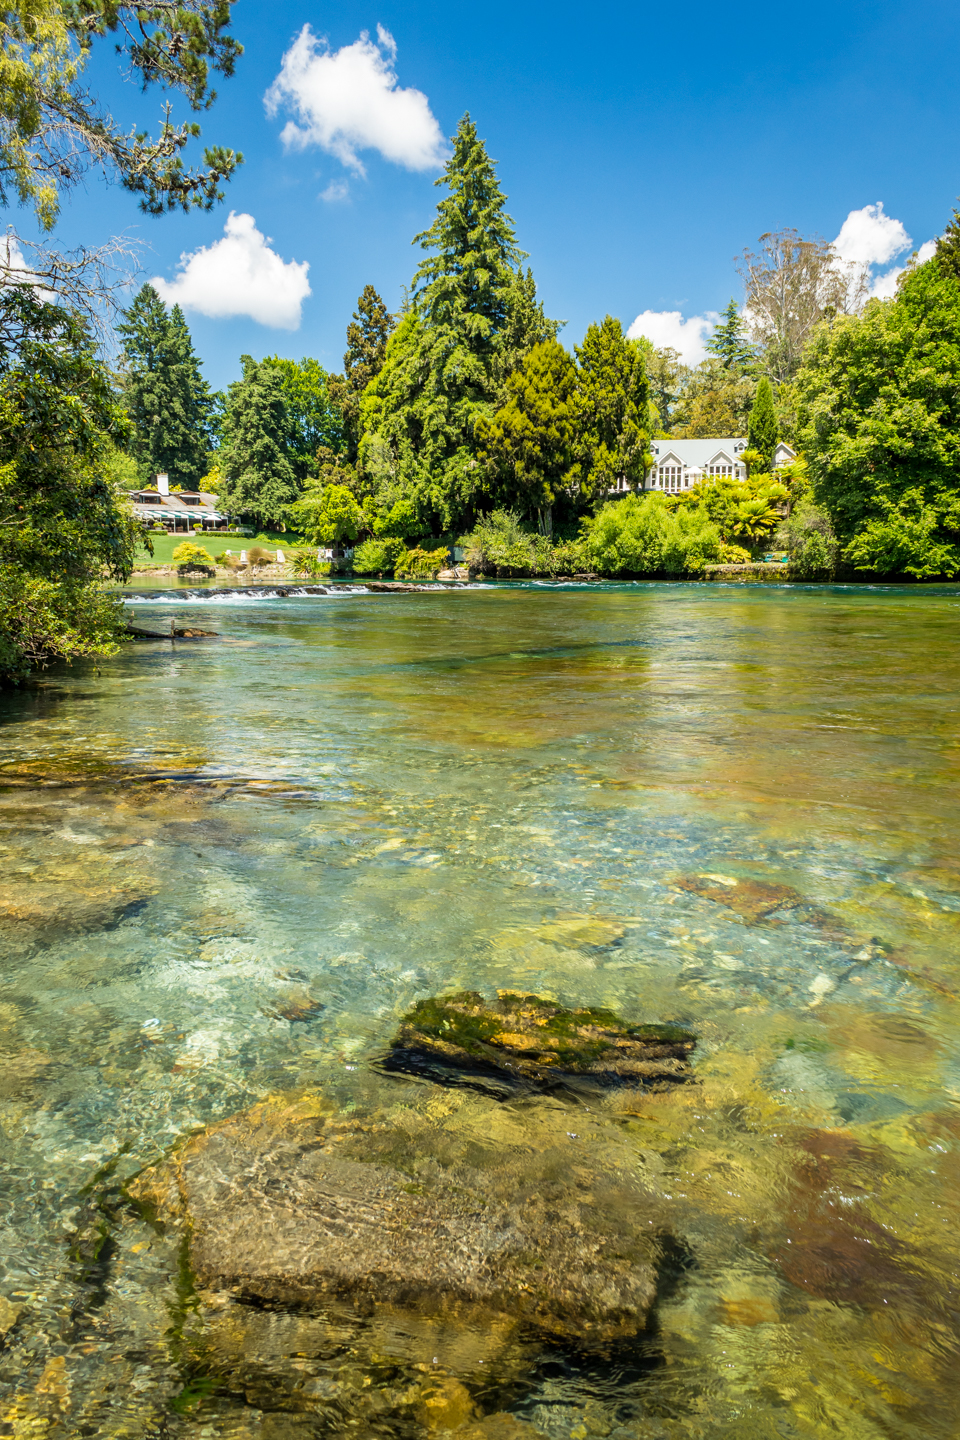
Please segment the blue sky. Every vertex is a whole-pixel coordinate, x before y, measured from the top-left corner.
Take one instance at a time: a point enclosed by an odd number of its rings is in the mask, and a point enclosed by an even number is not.
[[[144,274],[175,282],[179,256],[221,242],[230,210],[236,213],[233,250],[215,252],[165,293],[189,299],[188,320],[210,383],[221,387],[239,374],[239,354],[316,355],[328,368],[340,368],[346,325],[361,287],[372,282],[394,307],[418,260],[411,238],[430,224],[437,199],[434,135],[449,136],[468,109],[496,160],[522,248],[527,249],[548,313],[569,322],[560,337],[570,345],[608,311],[628,325],[648,311],[663,341],[676,332],[692,357],[707,330],[697,323],[741,293],[732,258],[764,231],[786,226],[833,240],[851,211],[865,211],[848,229],[859,258],[882,257],[871,278],[903,262],[906,235],[917,247],[941,231],[960,192],[958,52],[960,7],[947,3],[809,3],[804,7],[617,4],[524,6],[493,0],[481,7],[345,0],[335,8],[284,0],[268,5],[239,0],[233,30],[247,49],[214,109],[201,118],[205,141],[231,144],[247,157],[220,209],[208,215],[143,217],[131,195],[93,179],[64,206],[60,242],[95,244],[124,229],[145,239]],[[156,121],[161,96],[119,81],[115,59],[104,44],[90,75],[119,116],[142,125]],[[338,63],[306,65],[275,116],[267,115],[263,100],[305,24]],[[314,137],[309,145],[285,146],[280,133],[297,118]],[[264,272],[258,288],[239,281],[236,265],[251,255]],[[663,312],[696,322],[681,332],[655,317]],[[258,313],[202,315],[210,306]],[[351,49],[365,30],[371,37],[366,50]]]

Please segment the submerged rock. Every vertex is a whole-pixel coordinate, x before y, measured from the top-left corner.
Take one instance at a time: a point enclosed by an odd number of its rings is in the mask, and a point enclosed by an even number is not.
[[[568,1009],[538,996],[501,990],[492,1004],[475,992],[466,991],[418,1002],[403,1019],[383,1068],[422,1075],[450,1084],[474,1084],[545,1090],[566,1086],[659,1085],[684,1081],[690,1077],[689,1056],[697,1040],[691,1032],[672,1024],[629,1024],[611,1010],[587,1007]]]
[[[503,1322],[584,1344],[601,1343],[642,1332],[655,1292],[656,1241],[655,1198],[620,1168],[588,1164],[589,1156],[572,1153],[570,1138],[518,1154],[478,1142],[477,1116],[459,1133],[427,1124],[411,1133],[412,1111],[402,1106],[395,1118],[341,1114],[317,1096],[301,1102],[263,1103],[192,1138],[162,1167],[143,1173],[131,1186],[130,1195],[186,1234],[192,1272],[201,1291],[273,1306],[319,1307],[344,1299],[360,1314],[401,1307],[483,1329]]]
[[[805,904],[804,897],[793,887],[715,874],[699,874],[676,877],[672,882],[676,887],[722,905],[738,914],[748,923],[757,923],[781,909],[794,909]]]

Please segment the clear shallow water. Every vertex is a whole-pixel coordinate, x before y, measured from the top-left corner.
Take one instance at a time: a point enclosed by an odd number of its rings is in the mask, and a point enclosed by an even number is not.
[[[654,1328],[635,1353],[605,1359],[499,1350],[483,1409],[506,1409],[551,1437],[954,1436],[956,1429],[960,985],[956,591],[639,585],[273,599],[135,600],[137,623],[165,630],[171,617],[221,632],[210,644],[139,645],[101,667],[60,672],[2,701],[0,1143],[4,1422],[8,1434],[304,1435],[429,1433],[417,1407],[358,1423],[350,1405],[290,1399],[290,1385],[229,1378],[243,1356],[200,1375],[184,1333],[189,1301],[175,1248],[124,1205],[118,1183],[192,1130],[280,1089],[320,1086],[344,1103],[402,1105],[424,1125],[480,1131],[515,1154],[522,1119],[508,1106],[398,1081],[372,1092],[369,1065],[415,998],[456,988],[523,988],[645,1019],[682,1020],[698,1032],[697,1087],[629,1102],[615,1096],[568,1124],[571,1147],[617,1145],[670,1209],[673,1239]],[[382,1353],[355,1333],[335,1360],[383,1388]],[[751,882],[782,888],[783,905],[760,916]]]

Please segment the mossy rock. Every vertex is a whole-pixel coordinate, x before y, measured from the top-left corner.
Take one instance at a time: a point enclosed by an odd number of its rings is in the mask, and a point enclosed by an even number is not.
[[[539,996],[501,990],[492,1004],[475,992],[466,991],[420,1001],[403,1017],[384,1067],[389,1070],[426,1075],[445,1084],[473,1084],[483,1088],[548,1090],[571,1084],[578,1087],[675,1084],[690,1078],[689,1056],[697,1040],[691,1032],[676,1024],[629,1024],[611,1010],[591,1007],[568,1009]]]

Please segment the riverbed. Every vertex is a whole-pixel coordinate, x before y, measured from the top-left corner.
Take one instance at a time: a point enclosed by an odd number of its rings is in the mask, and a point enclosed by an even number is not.
[[[1,1433],[19,1436],[424,1436],[487,1423],[477,1436],[698,1440],[726,1437],[954,1437],[960,1405],[956,1298],[960,1252],[960,743],[960,599],[955,588],[515,584],[397,594],[253,595],[168,593],[129,601],[135,625],[216,630],[210,640],[141,642],[99,665],[57,669],[3,699],[0,1041]],[[388,1344],[363,1315],[331,1329],[322,1354],[221,1353],[205,1338],[182,1249],[126,1197],[126,1181],[203,1127],[285,1092],[329,1096],[342,1108],[409,1117],[410,1146],[425,1127],[517,1156],[549,1142],[576,1167],[602,1151],[656,1194],[662,1242],[657,1306],[642,1342],[602,1354],[510,1336],[478,1336],[470,1362],[422,1316]],[[697,1034],[693,1083],[667,1090],[521,1103],[379,1073],[378,1063],[402,1014],[419,998],[463,990],[525,990],[571,1005],[608,1006],[630,1021],[678,1022]],[[464,1410],[427,1410],[414,1393],[424,1372],[465,1394]],[[358,1392],[386,1397],[358,1420]]]

